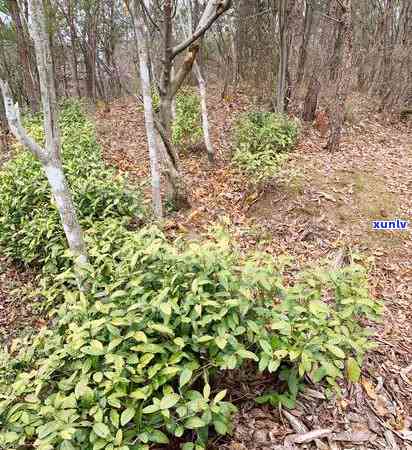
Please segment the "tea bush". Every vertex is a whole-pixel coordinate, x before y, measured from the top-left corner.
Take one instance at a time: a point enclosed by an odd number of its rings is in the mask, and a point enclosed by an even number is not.
[[[188,88],[184,88],[176,95],[176,117],[173,124],[172,131],[172,139],[174,144],[180,146],[185,145],[189,145],[197,143],[202,138],[201,118],[200,101],[198,95],[192,90]]]
[[[298,134],[298,128],[296,123],[284,116],[268,112],[249,112],[240,117],[235,127],[235,150],[233,156],[233,163],[246,173],[253,177],[254,182],[264,182],[275,176],[279,169],[279,167],[287,158],[286,153],[293,147],[296,142]]]
[[[20,150],[15,158],[7,163],[0,172],[0,247],[4,254],[24,263],[38,263],[44,266],[45,271],[54,272],[61,266],[66,243],[58,212],[52,200],[48,183],[40,164],[27,150]],[[63,107],[59,120],[62,138],[62,156],[64,168],[74,199],[82,225],[87,229],[93,222],[112,217],[135,217],[143,214],[140,197],[137,192],[133,192],[127,187],[126,180],[104,165],[92,123],[87,119],[79,103],[71,103]],[[44,144],[44,134],[40,115],[38,115],[25,121],[25,125],[29,132],[39,143]]]
[[[174,435],[187,442],[182,449],[204,448],[211,433],[225,434],[231,431],[230,419],[236,407],[224,399],[227,392],[215,388],[214,379],[217,371],[239,369],[247,361],[255,361],[257,371],[281,372],[289,387],[283,398],[276,398],[270,393],[262,401],[280,402],[290,405],[305,374],[315,382],[324,379],[332,388],[345,373],[353,381],[357,381],[364,352],[371,347],[367,330],[360,324],[367,318],[376,320],[381,307],[369,297],[365,269],[357,264],[334,272],[319,270],[307,272],[292,286],[285,285],[282,276],[283,264],[264,254],[240,255],[224,235],[206,243],[170,244],[156,228],[145,228],[137,232],[129,232],[113,218],[96,224],[88,235],[91,263],[87,270],[91,289],[86,293],[77,292],[74,272],[70,268],[55,278],[56,285],[45,294],[54,299],[63,295],[65,300],[55,314],[55,328],[43,330],[28,342],[17,341],[0,358],[4,369],[0,371],[0,447],[12,450],[31,445],[40,450],[66,449],[148,450],[151,443],[166,444]]]

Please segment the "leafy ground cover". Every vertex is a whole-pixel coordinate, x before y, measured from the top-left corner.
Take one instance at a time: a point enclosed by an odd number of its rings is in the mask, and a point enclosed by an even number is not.
[[[318,267],[298,275],[292,284],[286,285],[283,274],[286,261],[275,261],[265,253],[241,254],[221,230],[209,242],[171,243],[155,228],[144,228],[138,232],[126,230],[117,220],[106,220],[95,227],[95,233],[88,236],[90,266],[86,271],[89,287],[86,293],[78,292],[75,271],[67,270],[56,277],[52,292],[53,301],[61,299],[61,307],[56,310],[53,327],[47,327],[33,337],[14,340],[8,351],[0,353],[0,445],[12,449],[30,445],[43,450],[66,449],[148,450],[151,443],[169,444],[171,438],[181,438],[184,450],[205,448],[210,438],[216,434],[224,436],[232,430],[232,417],[237,408],[225,399],[227,393],[214,379],[224,372],[241,371],[249,360],[255,373],[271,374],[285,385],[256,398],[258,403],[293,408],[306,377],[316,384],[324,380],[331,397],[345,376],[353,382],[358,382],[365,352],[374,346],[365,322],[379,319],[381,306],[370,297],[365,269],[358,264],[334,270]]]
[[[232,380],[222,380],[222,385],[231,389],[239,411],[235,418],[234,436],[231,442],[217,440],[217,448],[247,449],[276,448],[291,431],[302,433],[315,429],[333,429],[337,441],[330,440],[330,448],[388,448],[394,439],[399,448],[408,448],[412,399],[409,356],[412,343],[410,300],[412,296],[412,248],[410,231],[403,233],[372,233],[370,220],[398,215],[410,221],[411,213],[412,134],[406,125],[392,123],[383,116],[371,112],[362,98],[350,99],[357,117],[346,128],[341,153],[331,154],[324,151],[325,139],[311,127],[303,128],[300,141],[278,179],[263,190],[245,190],[246,179],[229,164],[232,146],[231,137],[233,126],[240,114],[254,107],[243,94],[232,96],[229,102],[221,102],[217,95],[211,97],[209,103],[212,134],[218,157],[216,166],[210,168],[204,155],[194,154],[185,156],[182,166],[191,189],[192,209],[184,213],[176,213],[166,225],[168,235],[194,239],[207,230],[210,224],[227,217],[240,246],[244,248],[262,248],[274,255],[288,254],[294,257],[295,269],[327,257],[336,264],[346,264],[354,250],[374,259],[370,280],[374,294],[385,301],[385,321],[378,329],[378,348],[368,354],[360,384],[342,386],[343,397],[339,400],[327,400],[323,391],[307,389],[300,397],[292,415],[265,407],[257,407],[252,399],[266,391],[271,381],[264,377],[255,377],[246,370]],[[111,113],[97,112],[99,134],[106,160],[140,180],[148,175],[148,164],[143,145],[141,150],[134,143],[145,141],[141,110],[132,100],[113,103]],[[305,444],[309,448],[327,448],[319,441]],[[119,123],[123,129],[133,130],[129,135],[120,131]]]

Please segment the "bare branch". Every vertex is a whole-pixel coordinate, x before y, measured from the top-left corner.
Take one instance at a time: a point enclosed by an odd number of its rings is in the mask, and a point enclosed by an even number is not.
[[[205,33],[221,15],[225,12],[231,7],[232,1],[230,0],[209,0],[204,12],[199,22],[198,26],[196,30],[191,36],[181,43],[176,46],[172,48],[172,58],[174,58],[183,51],[191,45],[198,39],[204,35]]]
[[[197,44],[192,45],[181,66],[179,70],[171,82],[172,86],[171,89],[173,97],[180,88],[185,79],[188,74],[192,69],[193,64],[199,51],[200,46]]]
[[[148,7],[147,6],[144,1],[140,0],[140,2],[139,2],[145,15],[149,20],[155,28],[156,30],[160,32],[161,31],[159,27],[156,23],[149,11]],[[130,13],[130,10],[129,11]]]
[[[15,137],[39,159],[43,162],[46,157],[46,153],[44,149],[37,144],[27,133],[21,123],[20,113],[18,105],[13,103],[12,96],[8,83],[0,79],[0,86],[4,101],[6,115],[10,129]]]

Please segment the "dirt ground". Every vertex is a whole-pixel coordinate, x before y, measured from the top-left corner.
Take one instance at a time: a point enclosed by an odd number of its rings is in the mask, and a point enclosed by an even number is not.
[[[357,385],[344,385],[342,398],[327,400],[322,390],[307,388],[294,411],[281,411],[266,407],[258,407],[252,400],[265,384],[262,380],[234,379],[232,394],[239,408],[231,440],[216,440],[215,448],[232,450],[305,448],[332,449],[412,449],[412,314],[410,304],[412,300],[412,223],[407,231],[372,231],[372,220],[397,218],[412,221],[412,129],[407,125],[394,122],[369,110],[367,100],[353,97],[340,153],[331,154],[324,150],[326,139],[311,126],[302,126],[300,142],[276,180],[263,189],[254,187],[230,165],[232,124],[241,112],[253,107],[245,95],[239,94],[226,101],[221,101],[216,94],[210,96],[209,107],[213,141],[217,157],[215,165],[210,166],[204,153],[181,152],[181,166],[190,194],[191,210],[168,215],[165,227],[170,234],[196,238],[211,225],[225,218],[229,219],[234,236],[246,248],[258,246],[276,255],[287,254],[294,256],[297,268],[325,258],[344,258],[356,252],[372,259],[371,288],[375,296],[384,300],[386,309],[383,323],[377,329],[378,348],[369,354],[362,373],[362,382]],[[149,173],[142,109],[132,98],[113,103],[109,111],[96,111],[97,130],[107,162],[128,173],[134,182],[141,182]],[[294,443],[291,434],[298,437],[299,443]]]

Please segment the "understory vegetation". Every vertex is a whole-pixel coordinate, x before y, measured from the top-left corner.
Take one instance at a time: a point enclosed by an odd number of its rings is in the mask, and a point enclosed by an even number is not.
[[[234,147],[233,160],[234,164],[247,174],[252,177],[254,183],[265,183],[275,176],[278,172],[281,165],[287,158],[287,152],[291,150],[295,144],[298,136],[298,127],[296,122],[283,115],[267,112],[256,111],[246,113],[241,116],[237,122],[234,135]]]
[[[172,139],[174,144],[180,146],[195,144],[202,138],[202,129],[200,125],[201,121],[200,102],[198,95],[192,89],[187,87],[179,92],[176,96],[176,116],[172,128]]]
[[[202,137],[200,99],[194,90],[189,87],[183,87],[178,93],[175,98],[175,107],[176,115],[173,122],[172,129],[172,142],[180,148],[189,145],[196,144]],[[152,87],[152,95],[153,108],[155,112],[159,112],[160,102],[160,97],[156,87]]]
[[[171,243],[157,227],[144,226],[139,230],[130,229],[130,220],[143,213],[139,196],[128,189],[125,180],[104,166],[91,124],[78,103],[64,107],[61,119],[64,165],[83,225],[90,263],[83,268],[87,289],[80,291],[77,283],[79,272],[72,267],[57,214],[40,167],[30,154],[22,151],[5,167],[0,176],[2,202],[5,206],[0,217],[2,247],[7,255],[22,262],[40,264],[44,271],[38,295],[51,310],[51,323],[37,334],[18,339],[0,353],[0,448],[15,449],[30,447],[46,450],[58,449],[111,450],[148,450],[152,444],[166,444],[173,439],[180,439],[184,450],[205,448],[210,437],[231,433],[231,419],[236,409],[225,389],[216,382],[220,374],[245,367],[254,367],[255,373],[272,373],[282,387],[257,398],[256,402],[293,407],[304,380],[325,384],[331,393],[340,391],[338,381],[345,377],[354,382],[358,381],[364,353],[373,346],[366,323],[379,319],[382,306],[369,296],[366,268],[358,263],[334,271],[320,265],[296,276],[293,282],[286,282],[283,272],[289,263],[288,258],[275,259],[266,253],[241,253],[223,227],[213,229],[208,240],[188,243],[180,240]],[[240,130],[239,141],[250,151],[263,152],[286,151],[296,139],[296,125],[271,115],[249,115]],[[26,121],[30,133],[41,143],[44,138],[39,116]]]
[[[66,266],[70,258],[65,256],[66,243],[57,208],[52,200],[49,186],[39,161],[25,149],[19,148],[17,156],[6,164],[0,172],[0,248],[4,254],[19,262],[40,264],[47,273],[58,272],[61,268]],[[62,161],[81,223],[86,230],[96,223],[110,217],[122,217],[126,221],[142,217],[144,213],[139,192],[128,187],[125,179],[111,168],[105,166],[101,156],[101,150],[96,141],[94,126],[84,113],[79,102],[71,102],[63,106],[60,118],[60,123],[62,146]],[[45,141],[41,114],[25,120],[25,125],[30,135],[41,145]]]
[[[285,262],[261,253],[242,256],[223,232],[216,232],[214,241],[194,243],[177,242],[171,245],[157,228],[144,228],[139,231],[129,231],[114,218],[97,223],[87,239],[92,263],[86,270],[90,286],[88,292],[78,292],[74,270],[68,269],[55,278],[55,286],[43,294],[62,304],[53,313],[55,326],[44,329],[34,338],[17,341],[2,356],[0,415],[1,424],[0,445],[11,450],[30,444],[42,450],[63,449],[148,449],[151,443],[165,444],[174,436],[184,438],[184,449],[204,448],[212,433],[227,434],[231,429],[230,422],[235,406],[225,399],[226,391],[215,387],[214,380],[218,372],[239,369],[247,362],[255,364],[256,372],[281,372],[285,385],[285,392],[269,393],[258,400],[292,407],[304,376],[316,383],[323,380],[332,388],[338,388],[337,381],[345,375],[352,381],[358,381],[363,355],[372,345],[364,321],[378,318],[380,306],[369,297],[365,268],[356,264],[333,272],[320,269],[302,273],[291,286],[286,284],[282,274]]]

